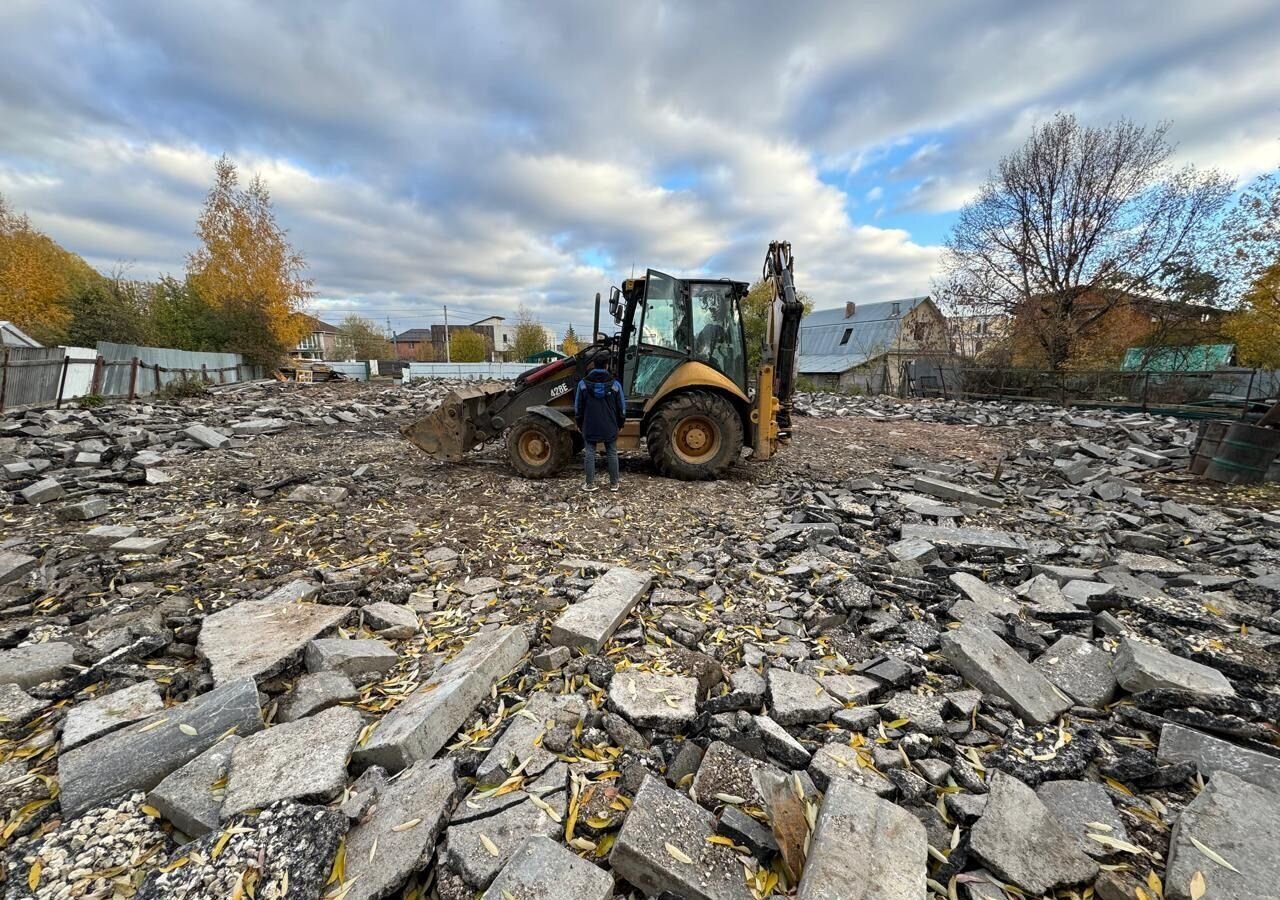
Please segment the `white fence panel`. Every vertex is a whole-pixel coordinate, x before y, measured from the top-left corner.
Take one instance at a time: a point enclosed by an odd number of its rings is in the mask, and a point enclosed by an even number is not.
[[[446,379],[511,381],[528,371],[539,368],[542,364],[530,363],[429,363],[411,362],[402,373],[402,381],[408,382],[418,379],[433,378]]]

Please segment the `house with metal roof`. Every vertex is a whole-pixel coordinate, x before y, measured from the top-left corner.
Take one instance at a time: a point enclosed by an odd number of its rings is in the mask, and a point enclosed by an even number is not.
[[[816,311],[803,318],[800,331],[798,371],[801,377],[824,389],[898,394],[905,380],[904,371],[913,360],[946,358],[950,350],[946,319],[929,296],[867,303],[848,302],[841,307]]]

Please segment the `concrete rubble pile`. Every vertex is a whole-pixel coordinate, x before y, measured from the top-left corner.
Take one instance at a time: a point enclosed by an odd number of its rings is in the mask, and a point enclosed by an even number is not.
[[[1009,897],[1276,897],[1280,874],[1280,496],[1196,496],[1182,474],[1190,426],[1138,415],[806,396],[796,444],[774,463],[715,486],[664,482],[628,459],[627,496],[582,498],[571,480],[522,483],[481,459],[451,467],[408,464],[392,422],[437,402],[444,387],[340,386],[356,423],[310,421],[327,413],[304,391],[210,401],[186,414],[134,405],[51,418],[9,417],[0,432],[62,477],[67,495],[10,507],[0,554],[0,770],[5,898],[433,897],[742,900],[775,897],[993,900]],[[863,462],[822,437],[846,418],[891,420],[859,427],[862,445],[909,425],[914,451]],[[1003,446],[994,463],[932,454],[928,440],[958,426]],[[140,452],[168,453],[172,482],[122,486]],[[94,522],[59,512],[83,501],[84,478],[112,501]],[[254,416],[284,419],[287,430],[246,439],[227,424]],[[185,433],[196,420],[234,443],[210,452]],[[117,455],[82,475],[66,460],[82,451]],[[131,427],[150,432],[163,451],[122,448]],[[109,450],[76,448],[90,426]],[[294,472],[308,481],[263,491]],[[1166,461],[1149,466],[1134,447]]]

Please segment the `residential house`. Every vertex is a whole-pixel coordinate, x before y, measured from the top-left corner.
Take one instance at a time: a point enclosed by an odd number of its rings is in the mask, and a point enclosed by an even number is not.
[[[336,349],[338,328],[309,315],[303,315],[310,325],[310,331],[302,337],[298,344],[291,352],[291,356],[296,359],[331,360],[336,358]]]
[[[800,331],[798,371],[800,376],[825,389],[862,391],[870,393],[900,393],[905,382],[904,371],[910,363],[924,359],[942,359],[951,356],[946,319],[930,297],[925,296],[868,303],[849,302],[838,308],[815,311],[803,319]]]
[[[399,359],[444,362],[449,356],[446,341],[446,330],[444,324],[434,324],[427,328],[413,328],[395,335],[392,341]],[[480,322],[468,325],[448,325],[448,334],[452,336],[464,331],[478,333],[485,341],[487,358],[493,360],[496,335],[494,326],[487,319]]]
[[[1010,318],[1003,314],[968,314],[946,316],[951,350],[953,354],[966,359],[973,359],[980,356],[987,350],[1003,342],[1008,336],[1010,329]]]
[[[0,346],[7,347],[32,348],[42,348],[41,344],[32,338],[10,321],[6,320],[0,320]]]

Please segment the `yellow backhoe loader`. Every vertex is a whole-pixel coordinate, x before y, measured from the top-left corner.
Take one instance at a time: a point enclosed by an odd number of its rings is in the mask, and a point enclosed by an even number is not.
[[[584,445],[573,418],[574,390],[596,356],[607,351],[626,397],[626,420],[618,439],[619,450],[646,448],[660,473],[685,480],[717,478],[740,459],[744,445],[752,448],[754,459],[767,460],[790,439],[799,327],[803,309],[793,284],[793,261],[789,243],[772,242],[765,257],[763,275],[774,291],[761,363],[752,380],[747,373],[747,349],[741,306],[749,284],[732,280],[679,279],[652,269],[612,289],[608,308],[617,331],[606,338],[600,330],[600,295],[596,297],[594,341],[575,355],[526,372],[510,385],[488,385],[452,393],[434,413],[400,428],[404,436],[434,459],[455,460],[504,433],[512,468],[525,477],[542,478],[556,475]]]

